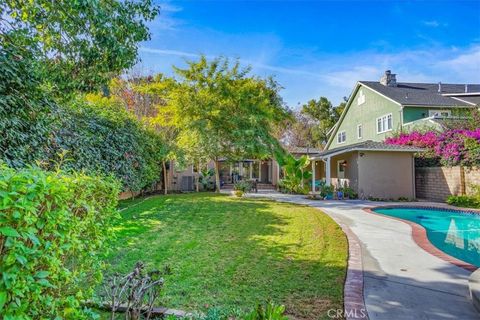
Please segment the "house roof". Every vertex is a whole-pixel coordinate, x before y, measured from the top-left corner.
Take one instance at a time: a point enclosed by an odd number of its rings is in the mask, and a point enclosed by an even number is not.
[[[387,144],[383,142],[379,142],[368,140],[367,141],[340,147],[324,151],[321,152],[311,157],[312,160],[324,159],[325,158],[336,155],[354,151],[369,151],[392,152],[408,152],[412,153],[425,151],[424,149],[412,146],[397,145]]]
[[[322,151],[322,150],[317,148],[301,147],[294,146],[290,146],[286,148],[290,153],[295,154],[316,154]]]
[[[470,107],[475,105],[480,96],[480,84],[468,84],[467,89],[472,95],[468,97],[464,97],[465,91],[465,84],[414,83],[404,83],[400,82],[395,86],[386,86],[377,81],[360,81],[359,83],[387,97],[404,106],[439,106],[452,107],[456,106],[465,107]],[[440,86],[442,92],[438,92]]]

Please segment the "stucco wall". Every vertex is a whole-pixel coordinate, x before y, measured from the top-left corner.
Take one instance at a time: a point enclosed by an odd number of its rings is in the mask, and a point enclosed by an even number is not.
[[[413,156],[411,153],[397,152],[370,152],[360,152],[364,155],[358,157],[358,181],[359,179],[358,190],[359,196],[366,198],[371,197],[385,199],[396,199],[403,197],[410,199],[415,198],[414,185],[414,171]]]
[[[462,187],[462,180],[461,169],[458,167],[424,167],[416,168],[416,192],[417,198],[435,201],[445,201],[448,196],[462,194],[463,190],[468,194],[472,194],[472,185],[480,185],[480,168],[475,168],[471,169],[465,168],[463,188]]]
[[[331,166],[330,168],[331,172],[332,184],[338,187],[338,172],[337,174],[338,161],[346,161],[345,174],[345,179],[348,179],[348,185],[355,190],[358,190],[358,152],[352,152],[336,156],[331,158]]]

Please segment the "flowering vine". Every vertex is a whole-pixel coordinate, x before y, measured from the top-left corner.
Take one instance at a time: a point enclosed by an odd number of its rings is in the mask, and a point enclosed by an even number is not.
[[[393,137],[389,137],[384,141],[388,144],[399,145],[410,145],[427,149],[423,157],[432,158],[436,157],[440,159],[441,163],[451,166],[455,165],[474,166],[480,165],[480,127],[472,130],[460,129],[449,129],[442,132],[436,132],[432,131],[424,132],[415,131],[408,133],[401,133]]]

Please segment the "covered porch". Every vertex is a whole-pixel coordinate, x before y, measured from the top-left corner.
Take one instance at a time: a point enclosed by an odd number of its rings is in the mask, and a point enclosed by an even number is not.
[[[230,185],[242,180],[255,180],[259,183],[264,184],[269,184],[273,186],[276,186],[278,182],[280,173],[278,167],[278,163],[272,159],[261,160],[255,159],[245,159],[240,161],[234,162],[220,161],[220,168],[219,172],[222,185]]]
[[[341,187],[351,187],[361,199],[373,198],[384,199],[397,199],[402,198],[415,199],[415,178],[414,153],[424,151],[416,147],[406,146],[388,145],[382,142],[368,141],[325,151],[310,157],[312,171],[311,190],[313,194],[320,193],[321,185],[333,186],[337,189]]]

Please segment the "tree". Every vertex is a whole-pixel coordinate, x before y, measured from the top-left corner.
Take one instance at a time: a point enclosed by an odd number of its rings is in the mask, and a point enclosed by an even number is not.
[[[238,62],[231,64],[227,58],[218,58],[208,62],[206,57],[202,56],[198,61],[189,61],[186,69],[175,68],[175,72],[179,80],[173,91],[167,108],[163,110],[163,115],[170,123],[181,130],[178,138],[179,146],[184,149],[186,154],[195,156],[200,154],[215,163],[215,179],[217,193],[220,187],[219,168],[219,159],[234,161],[247,157],[264,158],[272,154],[274,149],[278,147],[278,142],[271,133],[274,124],[278,123],[288,117],[288,113],[278,93],[280,89],[279,85],[272,79],[263,79],[249,75],[250,68],[242,68]]]
[[[149,31],[145,23],[155,18],[158,13],[158,8],[152,4],[152,0],[68,1],[63,0],[57,1],[45,0],[27,1],[5,0],[0,3],[0,49],[16,48],[21,57],[36,60],[35,67],[42,71],[44,81],[58,98],[74,91],[90,92],[108,84],[109,79],[137,63],[137,49],[138,43],[149,39]]]
[[[328,134],[340,117],[346,105],[346,100],[334,108],[332,104],[326,97],[322,97],[318,100],[313,99],[301,106],[300,110],[292,112],[292,118],[281,124],[277,131],[277,135],[282,142],[287,145],[303,147],[313,147],[320,148],[324,146],[328,139]]]
[[[331,128],[335,125],[339,118],[339,114],[328,99],[321,96],[319,100],[312,99],[302,106],[301,113],[308,116],[312,119],[316,121],[313,131],[312,135],[319,139],[321,144],[325,144],[328,139],[328,133]]]
[[[164,193],[168,194],[168,179],[166,165],[167,161],[181,158],[182,155],[177,148],[176,141],[179,132],[178,128],[170,124],[162,118],[164,114],[160,113],[161,109],[166,107],[169,94],[176,84],[174,79],[166,77],[162,74],[159,74],[154,77],[150,76],[146,77],[137,76],[128,80],[124,80],[117,78],[112,80],[110,87],[110,93],[119,100],[123,102],[125,109],[132,114],[147,127],[155,132],[162,142],[158,155],[158,161],[161,161],[162,165]]]

